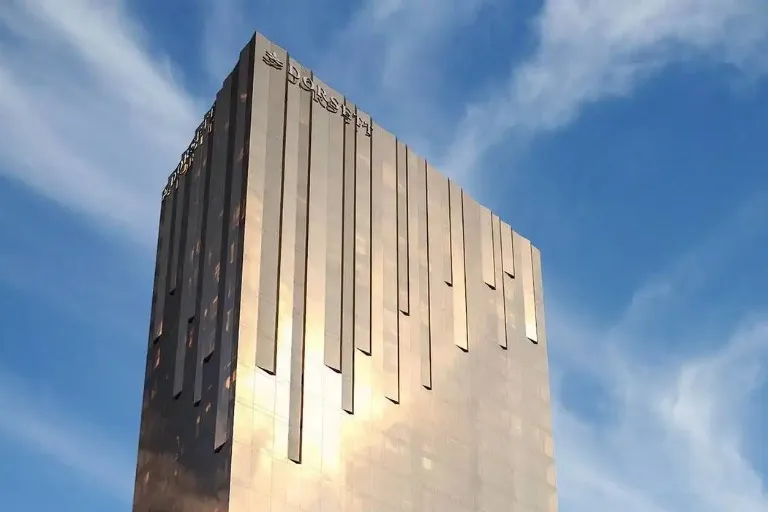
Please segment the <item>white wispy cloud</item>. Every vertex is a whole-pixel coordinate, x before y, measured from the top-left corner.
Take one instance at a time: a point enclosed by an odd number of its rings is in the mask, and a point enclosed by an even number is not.
[[[46,456],[61,466],[75,471],[89,481],[96,483],[98,487],[122,497],[132,496],[135,448],[117,445],[98,427],[61,410],[55,399],[40,388],[34,389],[30,382],[21,381],[5,370],[0,369],[0,407],[4,412],[0,417],[0,432],[4,438],[23,443],[35,452]]]
[[[415,78],[430,78],[430,72],[436,70],[436,66],[429,66],[432,54],[448,43],[456,30],[472,25],[483,8],[491,4],[494,0],[427,0],[415,1],[393,0],[365,0],[338,36],[338,46],[346,47],[344,62],[357,79],[361,78],[361,70],[365,70],[380,93],[389,95],[412,91]]]
[[[0,5],[0,26],[6,33],[0,40],[0,173],[26,184],[47,197],[110,228],[118,228],[123,236],[151,245],[155,229],[160,189],[193,132],[200,109],[174,78],[171,66],[162,56],[152,56],[138,24],[131,17],[122,1],[96,3],[85,0],[9,0]]]
[[[538,34],[538,46],[534,53],[522,63],[512,63],[508,79],[486,96],[469,105],[444,162],[455,173],[466,176],[476,171],[485,153],[510,136],[526,137],[562,126],[573,120],[586,105],[605,98],[626,95],[654,73],[672,63],[703,58],[754,74],[763,74],[768,63],[768,4],[760,0],[546,0],[533,26]]]
[[[768,314],[744,313],[744,317],[722,316],[716,330],[700,329],[698,321],[680,322],[703,317],[706,312],[684,305],[718,279],[727,279],[727,271],[760,231],[759,220],[766,212],[764,196],[754,196],[713,228],[710,233],[642,286],[616,321],[600,326],[592,325],[553,297],[550,303],[550,349],[554,379],[557,455],[562,511],[613,512],[620,509],[629,512],[719,512],[726,511],[755,512],[768,509],[768,495],[761,475],[750,461],[751,444],[757,441],[743,437],[752,407],[761,401],[765,376],[761,370],[768,362]],[[581,398],[586,405],[597,400],[606,416],[583,413],[565,392],[574,379],[587,378],[598,386],[599,393]],[[708,305],[716,309],[722,304],[716,299]]]
[[[364,109],[374,113],[377,120],[404,140],[423,156],[435,161],[439,159],[440,145],[449,134],[445,106],[434,98],[435,90],[423,84],[441,83],[448,74],[440,53],[456,43],[456,39],[463,30],[470,29],[485,9],[492,7],[496,0],[422,0],[414,1],[392,0],[364,0],[333,39],[321,66],[330,81]]]
[[[614,351],[595,357],[601,371],[592,374],[611,395],[610,419],[602,421],[580,415],[555,402],[557,455],[561,505],[564,511],[613,512],[617,510],[680,512],[692,510],[704,512],[740,511],[755,512],[768,509],[768,496],[759,474],[749,461],[750,442],[741,435],[747,410],[761,399],[754,393],[764,382],[758,369],[768,363],[768,322],[754,322],[738,327],[720,349],[710,354],[665,367],[652,366]],[[600,332],[587,332],[592,339],[599,339]],[[686,343],[692,341],[678,338],[669,342]]]

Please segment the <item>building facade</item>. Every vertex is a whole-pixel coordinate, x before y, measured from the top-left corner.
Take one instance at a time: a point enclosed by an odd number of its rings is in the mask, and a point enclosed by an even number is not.
[[[540,255],[535,247],[360,110],[287,55],[284,50],[258,34],[246,45],[163,193],[133,510],[142,512],[313,511],[556,512],[557,506]]]

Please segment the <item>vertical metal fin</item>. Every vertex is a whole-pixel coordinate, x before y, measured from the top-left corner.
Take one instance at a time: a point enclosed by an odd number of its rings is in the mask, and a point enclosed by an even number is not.
[[[454,181],[449,182],[451,232],[453,283],[453,328],[454,344],[464,351],[468,351],[467,306],[466,274],[465,265],[463,191]]]
[[[342,305],[341,346],[342,396],[342,408],[350,414],[354,414],[354,326],[355,322],[354,299],[355,255],[355,198],[356,186],[355,163],[356,127],[354,121],[354,116],[357,108],[351,103],[346,101],[342,108],[342,114],[345,123],[344,132],[344,179],[342,224],[343,228],[342,251]]]
[[[398,306],[400,311],[407,315],[410,310],[409,245],[410,238],[408,229],[410,217],[408,199],[408,153],[405,146],[402,142],[396,141],[396,179],[397,203],[398,261],[397,265],[398,271]]]
[[[256,120],[264,129],[255,133],[251,131],[251,149],[255,154],[251,164],[262,166],[263,170],[259,169],[248,177],[263,177],[263,199],[261,212],[254,211],[248,215],[258,215],[261,221],[261,247],[259,277],[259,295],[257,321],[256,366],[273,375],[276,371],[277,319],[278,295],[279,291],[280,234],[282,218],[283,176],[283,166],[285,146],[285,126],[288,64],[286,51],[272,43],[270,49],[280,61],[286,63],[283,70],[268,67],[268,99],[265,111],[260,113],[267,119]]]
[[[492,227],[492,213],[486,208],[480,205],[480,224],[481,260],[483,280],[490,288],[495,289],[496,285],[494,266],[494,259]]]
[[[514,245],[516,260],[518,264],[518,277],[522,282],[525,328],[526,337],[534,343],[538,342],[535,305],[534,287],[531,246],[530,242],[525,238],[514,232],[514,237],[513,241]]]

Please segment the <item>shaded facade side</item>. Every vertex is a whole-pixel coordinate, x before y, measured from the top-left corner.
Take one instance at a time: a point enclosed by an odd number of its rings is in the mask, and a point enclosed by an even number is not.
[[[256,34],[218,94],[214,108],[163,195],[134,510],[491,511],[554,512],[557,508],[540,257],[536,248],[344,98],[321,82],[279,47]]]

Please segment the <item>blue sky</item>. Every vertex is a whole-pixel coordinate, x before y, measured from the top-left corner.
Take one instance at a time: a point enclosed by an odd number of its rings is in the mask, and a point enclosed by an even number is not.
[[[6,510],[99,512],[130,509],[160,189],[252,30],[259,29],[459,181],[543,250],[561,508],[563,512],[755,512],[768,510],[767,306],[768,182],[765,121],[768,117],[768,4],[761,0],[344,0],[322,3],[305,0],[102,0],[5,0],[0,7],[0,312],[0,495]]]

